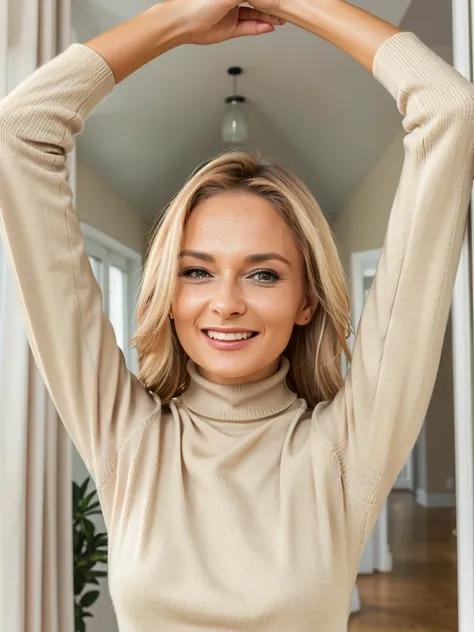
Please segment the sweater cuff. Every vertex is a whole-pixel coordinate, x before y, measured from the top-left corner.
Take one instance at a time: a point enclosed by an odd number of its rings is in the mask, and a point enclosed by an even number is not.
[[[404,113],[400,107],[400,91],[410,96],[416,93],[419,109],[432,112],[454,109],[458,106],[462,109],[468,106],[472,107],[472,84],[458,73],[447,63],[428,47],[412,32],[402,32],[394,35],[384,42],[375,55],[373,67],[373,75],[399,103],[400,112]],[[460,90],[459,76],[468,90]]]
[[[85,45],[73,44],[65,51],[40,67],[4,98],[0,104],[0,134],[5,132],[22,137],[34,138],[36,142],[41,142],[59,145],[68,153],[72,148],[72,138],[65,134],[65,126],[75,123],[74,134],[81,132],[83,122],[96,106],[113,90],[115,83],[113,74],[109,66],[101,56]]]
[[[43,67],[51,77],[56,79],[60,83],[68,80],[74,84],[74,90],[70,90],[68,105],[85,119],[115,88],[115,80],[111,68],[101,56],[88,46],[76,43],[69,46],[65,51]]]

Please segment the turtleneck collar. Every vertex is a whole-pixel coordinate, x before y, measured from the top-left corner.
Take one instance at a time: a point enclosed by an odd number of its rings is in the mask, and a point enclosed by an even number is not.
[[[190,382],[188,387],[182,395],[182,402],[189,410],[201,416],[216,420],[229,421],[257,420],[270,417],[285,410],[297,399],[297,395],[290,390],[285,380],[289,369],[289,360],[282,355],[279,369],[275,374],[264,380],[248,384],[226,385],[214,383],[206,379],[199,373],[195,363],[189,359],[187,369],[190,376]]]

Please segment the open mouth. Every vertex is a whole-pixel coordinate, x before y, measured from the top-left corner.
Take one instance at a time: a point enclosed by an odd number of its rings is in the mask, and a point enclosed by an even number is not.
[[[238,341],[247,340],[254,337],[258,335],[258,332],[247,331],[227,333],[210,330],[203,330],[204,333],[210,338],[217,341],[229,342],[233,342]]]

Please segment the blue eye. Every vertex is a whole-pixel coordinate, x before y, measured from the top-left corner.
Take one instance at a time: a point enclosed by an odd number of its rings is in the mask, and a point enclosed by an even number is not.
[[[252,278],[261,284],[274,284],[281,280],[281,276],[274,270],[260,270],[251,274],[248,278]],[[207,270],[200,268],[188,268],[179,272],[179,276],[194,280],[204,280],[212,276]]]
[[[208,278],[209,274],[206,270],[199,268],[188,268],[183,271],[179,273],[179,276],[182,276],[187,278],[196,279],[198,280]]]
[[[276,272],[272,270],[261,270],[256,272],[251,276],[258,277],[257,281],[263,284],[269,284],[277,282],[281,279],[280,275]]]

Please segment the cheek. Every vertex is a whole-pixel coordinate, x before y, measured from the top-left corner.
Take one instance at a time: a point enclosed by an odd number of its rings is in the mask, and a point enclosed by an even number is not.
[[[187,320],[191,319],[202,310],[205,303],[203,292],[200,292],[196,286],[187,285],[177,286],[173,301],[173,311],[176,320]]]
[[[260,309],[271,312],[272,311],[280,312],[282,316],[290,314],[295,314],[301,305],[303,293],[299,283],[291,280],[286,280],[280,284],[274,287],[264,288],[257,287],[249,288],[247,295],[248,303],[260,307]]]
[[[287,328],[291,329],[302,303],[302,290],[297,282],[289,280],[273,288],[258,287],[252,284],[245,284],[241,285],[242,298],[246,305],[248,314],[253,314],[261,324],[269,328],[281,329],[283,333]],[[207,312],[214,298],[213,284],[194,285],[188,284],[178,284],[172,304],[173,313],[177,323],[191,323]]]
[[[277,321],[286,320],[291,317],[292,313],[294,313],[293,305],[287,301],[283,301],[282,299],[270,298],[265,297],[265,299],[257,300],[252,303],[256,310],[259,314],[272,321]]]

